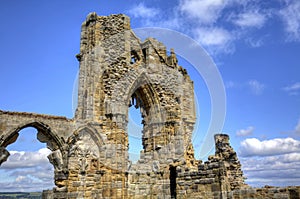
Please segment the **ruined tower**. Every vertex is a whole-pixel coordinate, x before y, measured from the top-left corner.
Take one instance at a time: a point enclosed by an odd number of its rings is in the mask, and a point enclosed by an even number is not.
[[[90,13],[82,25],[80,51],[77,56],[80,66],[78,96],[78,105],[74,119],[31,113],[0,111],[0,164],[8,159],[9,153],[6,149],[8,145],[16,141],[19,131],[26,127],[35,127],[38,131],[38,140],[45,143],[52,152],[48,157],[55,170],[54,180],[56,187],[43,193],[43,198],[223,198],[256,196],[255,190],[238,192],[246,187],[242,171],[235,151],[230,147],[228,135],[221,134],[215,135],[216,151],[205,163],[194,158],[194,151],[191,139],[196,118],[195,109],[193,84],[186,70],[179,65],[173,48],[168,54],[166,47],[160,42],[152,38],[141,41],[130,28],[130,22],[128,17],[124,15],[99,16],[95,13]],[[132,163],[129,159],[128,150],[130,146],[128,142],[128,111],[131,106],[139,108],[143,123],[142,136],[142,143],[143,147],[138,162]]]
[[[195,117],[193,83],[184,69],[177,64],[176,56],[173,51],[168,55],[165,45],[151,38],[141,42],[130,28],[129,18],[124,15],[113,15],[106,17],[100,17],[92,12],[82,26],[80,53],[76,56],[80,63],[79,88],[78,106],[75,118],[77,123],[88,124],[97,131],[104,144],[99,144],[99,157],[97,161],[103,166],[103,173],[116,172],[112,174],[103,174],[111,176],[102,183],[117,184],[115,190],[109,189],[110,193],[109,197],[131,196],[157,193],[162,192],[169,195],[170,189],[166,187],[164,181],[169,179],[170,167],[171,163],[188,161],[190,165],[196,165],[194,158],[188,155],[192,150],[191,139]],[[128,135],[127,128],[129,106],[134,106],[140,109],[143,122],[142,139],[143,149],[140,155],[140,160],[134,165],[128,159]],[[139,188],[142,183],[143,187]]]

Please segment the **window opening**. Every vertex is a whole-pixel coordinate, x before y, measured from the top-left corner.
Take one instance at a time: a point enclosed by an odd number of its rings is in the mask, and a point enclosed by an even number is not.
[[[129,63],[134,64],[136,61],[135,57],[131,57],[131,62]]]
[[[132,50],[131,53],[131,58],[130,63],[132,64],[136,63],[139,59],[139,57],[136,51],[134,50]]]
[[[135,163],[139,160],[140,156],[140,151],[143,150],[142,140],[142,136],[143,124],[142,125],[143,119],[141,113],[140,100],[133,95],[132,99],[131,100],[128,115],[128,125],[127,130],[128,134],[129,148],[128,152],[129,154],[129,160],[133,162],[131,163]]]
[[[142,50],[144,58],[145,62],[146,60],[147,54],[147,50],[148,49],[144,48]]]

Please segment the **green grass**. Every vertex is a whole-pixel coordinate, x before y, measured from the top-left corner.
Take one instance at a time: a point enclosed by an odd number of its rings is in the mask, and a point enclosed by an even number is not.
[[[14,198],[23,199],[38,199],[42,198],[42,193],[40,192],[0,192],[0,199],[16,199]]]

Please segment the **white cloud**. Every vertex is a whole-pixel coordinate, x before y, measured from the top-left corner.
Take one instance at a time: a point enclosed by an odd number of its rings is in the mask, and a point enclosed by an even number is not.
[[[229,81],[225,83],[225,87],[228,89],[243,89],[243,91],[247,89],[249,90],[250,88],[251,93],[256,94],[254,95],[259,95],[263,93],[263,92],[266,87],[263,83],[261,83],[257,80],[250,80],[246,82],[239,82]]]
[[[53,180],[53,176],[50,181],[48,178],[49,181],[38,181],[28,176],[23,176],[24,178],[20,180],[20,177],[18,183],[17,181],[5,182],[0,181],[0,191],[3,192],[40,192],[43,190],[51,189],[50,190],[54,187]]]
[[[250,80],[249,82],[248,80],[248,85],[250,88],[253,94],[258,95],[262,94],[263,90],[265,89],[265,85],[256,80]]]
[[[266,185],[279,186],[300,185],[300,153],[291,153],[287,154],[273,156],[263,157],[254,157],[240,158],[244,175],[249,179],[245,182],[252,186],[256,186],[260,187]]]
[[[152,18],[156,17],[159,13],[159,10],[154,8],[147,7],[142,3],[139,4],[135,6],[130,10],[128,11],[133,17],[138,18],[140,17],[145,18]]]
[[[175,12],[167,14],[163,13],[163,12],[160,8],[148,7],[143,3],[139,3],[131,8],[128,12],[129,15],[134,17],[135,18],[139,18],[140,22],[142,23],[144,27],[158,27],[174,29],[178,29],[180,26],[181,21],[181,17],[179,17],[177,12]],[[165,18],[164,16],[168,16],[170,18]]]
[[[26,176],[18,176],[15,181],[18,183],[19,183],[26,180]]]
[[[288,163],[295,162],[299,162],[300,164],[300,153],[290,153],[292,154],[287,154],[283,155],[282,159],[281,157],[277,157],[277,158],[281,158],[282,161]]]
[[[196,40],[200,42],[209,53],[216,54],[225,54],[234,53],[235,41],[243,40],[252,47],[261,47],[266,41],[263,40],[268,33],[264,35],[260,34],[253,37],[253,28],[261,28],[265,26],[269,20],[280,17],[284,21],[286,31],[289,35],[290,40],[300,40],[300,2],[297,0],[281,0],[286,2],[286,6],[282,9],[271,6],[265,6],[257,1],[241,0],[179,0],[177,4],[168,8],[167,10],[163,10],[158,7],[154,7],[145,3],[139,3],[135,5],[128,12],[128,14],[139,19],[143,26],[149,26],[169,28],[178,30],[187,34],[193,35]],[[259,94],[259,92],[263,90],[260,86],[260,90],[255,90],[255,94]]]
[[[264,38],[255,39],[253,38],[248,38],[244,41],[247,41],[245,42],[251,46],[251,47],[256,48],[261,47],[264,43]]]
[[[225,87],[228,89],[239,87],[240,87],[240,85],[235,83],[236,82],[230,81],[229,81],[225,83]]]
[[[36,152],[12,151],[10,151],[10,155],[11,154],[6,162],[4,162],[1,166],[1,168],[6,169],[11,169],[29,167],[34,167],[38,165],[42,165],[46,163],[49,163],[49,161],[47,158],[47,157],[51,152],[50,150],[46,148],[42,148]]]
[[[241,129],[237,131],[236,130],[236,135],[239,136],[245,136],[252,135],[253,131],[254,131],[254,127],[252,126],[250,126],[245,129]]]
[[[250,138],[252,139],[247,139],[241,142],[239,153],[243,171],[245,175],[248,179],[246,181],[249,185],[259,187],[267,185],[278,186],[300,185],[300,141],[292,138],[279,138],[268,140],[261,141],[255,138]]]
[[[260,13],[256,10],[257,11],[252,11],[244,13],[241,13],[237,15],[233,21],[233,23],[239,26],[244,28],[253,27],[260,28],[265,24],[266,20],[267,20],[266,15],[264,15]]]
[[[285,26],[285,30],[288,34],[288,40],[291,41],[300,41],[300,1],[296,0],[286,0],[286,4],[287,6],[280,10],[279,13],[283,21]]]
[[[220,16],[222,11],[225,7],[228,1],[224,0],[181,0],[179,7],[180,10],[184,15],[197,19],[199,23],[208,24],[214,23]]]
[[[293,84],[285,87],[282,89],[286,91],[291,95],[298,95],[300,92],[300,82],[297,82]]]
[[[198,41],[202,44],[206,46],[226,46],[227,43],[231,40],[231,36],[229,32],[227,30],[220,28],[216,28],[216,27],[214,28],[198,28],[194,30],[194,32]]]
[[[34,152],[14,151],[10,151],[10,155],[7,161],[2,164],[0,168],[0,191],[41,191],[47,189],[52,189],[54,186],[54,170],[47,157],[51,151],[47,148],[43,148]]]
[[[255,138],[250,138],[241,142],[239,153],[240,155],[245,157],[252,156],[265,156],[276,155],[285,154],[289,153],[300,152],[300,141],[296,140],[292,138],[278,138],[270,140],[261,141]]]

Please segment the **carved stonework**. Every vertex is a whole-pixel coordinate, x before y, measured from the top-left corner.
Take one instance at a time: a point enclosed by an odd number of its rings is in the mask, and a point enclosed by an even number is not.
[[[60,151],[61,150],[57,150],[48,155],[48,158],[50,162],[51,163],[53,164],[55,171],[61,171],[63,170],[63,166],[64,162],[63,163],[62,155]]]
[[[1,164],[7,160],[10,154],[4,147],[0,147],[0,167],[1,165]]]
[[[94,167],[96,166],[98,161],[97,160],[99,157],[99,149],[95,142],[87,130],[84,129],[79,132],[79,134],[75,133],[74,134],[69,140],[69,144],[70,143],[68,156],[72,159],[77,161],[76,165],[69,165],[69,167],[80,168],[80,172],[84,173],[88,168],[90,166],[95,169]]]

